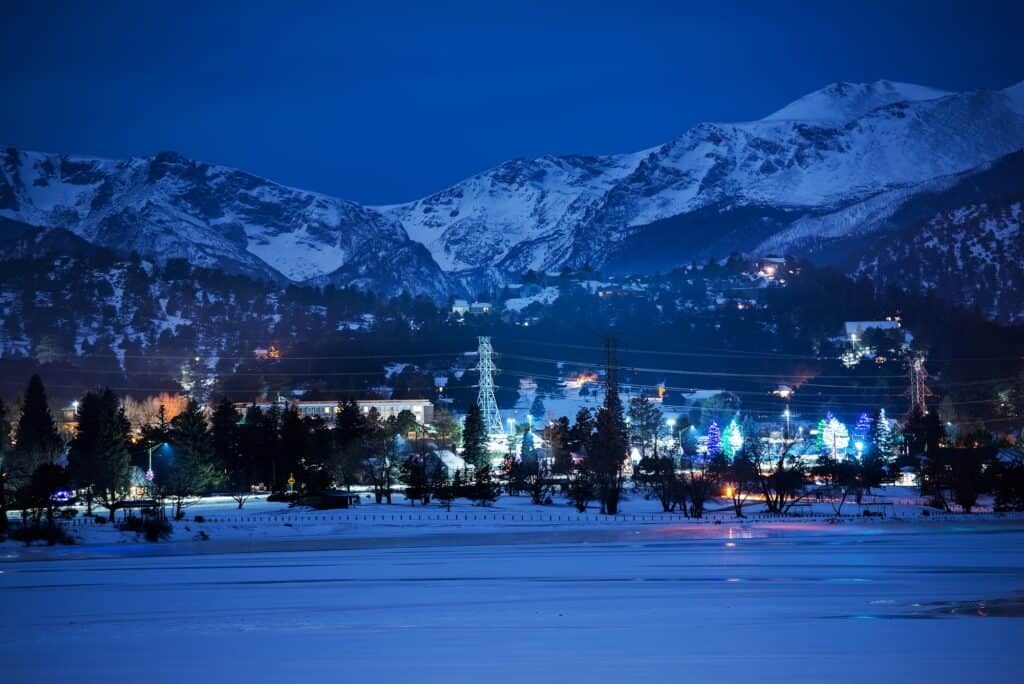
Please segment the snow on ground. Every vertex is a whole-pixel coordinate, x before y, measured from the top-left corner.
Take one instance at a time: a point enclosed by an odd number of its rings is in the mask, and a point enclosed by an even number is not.
[[[506,310],[519,313],[532,304],[537,303],[544,305],[549,305],[559,298],[560,294],[560,288],[553,286],[543,288],[542,290],[533,295],[526,297],[509,298],[504,305]]]
[[[837,525],[808,521],[774,525],[713,525],[665,524],[535,528],[527,531],[435,530],[396,537],[333,538],[333,544],[296,540],[232,549],[217,542],[54,549],[3,547],[0,588],[6,619],[0,623],[0,654],[5,682],[144,679],[155,682],[351,680],[438,682],[692,681],[709,682],[1019,681],[1015,653],[1023,633],[1021,615],[1019,591],[1024,585],[1024,522],[986,521]]]

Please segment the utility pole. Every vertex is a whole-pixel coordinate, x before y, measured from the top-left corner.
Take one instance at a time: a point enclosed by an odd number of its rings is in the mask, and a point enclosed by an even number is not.
[[[480,336],[478,340],[478,364],[476,369],[479,374],[479,387],[477,403],[481,410],[483,416],[485,428],[489,435],[505,434],[495,396],[493,376],[497,371],[493,361],[493,349],[489,337]]]

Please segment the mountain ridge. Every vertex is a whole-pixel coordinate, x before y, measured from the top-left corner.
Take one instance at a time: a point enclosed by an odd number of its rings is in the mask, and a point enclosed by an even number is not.
[[[353,284],[390,293],[402,290],[443,298],[503,284],[529,270],[555,270],[565,267],[660,269],[732,252],[823,253],[888,230],[893,216],[916,197],[942,192],[1024,148],[1024,81],[1003,89],[950,93],[929,87],[883,80],[865,84],[838,82],[808,94],[757,121],[698,124],[661,145],[632,153],[605,155],[555,155],[509,160],[420,199],[400,204],[371,206],[287,186],[225,166],[191,160],[172,151],[120,160],[4,149],[0,158],[0,217],[39,228],[64,228],[93,243],[158,259],[183,258],[196,264],[283,282]]]

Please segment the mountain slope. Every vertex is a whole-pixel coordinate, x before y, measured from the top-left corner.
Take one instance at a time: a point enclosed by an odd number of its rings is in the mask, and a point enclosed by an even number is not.
[[[608,271],[654,271],[737,251],[807,255],[841,265],[853,265],[878,236],[916,225],[940,211],[1024,191],[1016,156],[1024,149],[1024,82],[1001,91],[946,92],[911,84],[882,81],[869,84],[836,83],[805,96],[756,122],[700,124],[661,146],[630,154],[595,156],[570,155],[511,160],[432,195],[409,203],[377,208],[285,187],[237,170],[191,161],[173,153],[116,161],[6,150],[0,158],[0,217],[14,226],[65,228],[91,243],[162,260],[184,258],[195,264],[285,282],[352,284],[390,294],[403,290],[440,297],[500,285],[531,269],[544,271],[587,266]]]
[[[815,226],[831,221],[837,234],[856,229],[918,192],[940,188],[944,180],[1024,148],[1023,88],[951,94],[919,86],[882,82],[866,85],[834,84],[759,121],[735,124],[701,124],[662,146],[636,154],[601,157],[548,157],[507,163],[414,203],[382,208],[429,248],[435,259],[449,270],[489,267],[513,271],[583,265],[606,266],[623,254],[662,256],[665,249],[685,252],[691,258],[757,248],[799,251],[820,237]],[[743,230],[732,230],[727,244],[706,244],[707,234],[720,235],[719,225],[729,225],[732,213],[739,214]]]
[[[920,226],[905,230],[871,246],[861,258],[854,274],[869,278],[880,287],[892,284],[914,292],[932,291],[944,298],[978,310],[987,317],[1009,323],[1024,322],[1024,234],[1021,229],[1024,218],[1024,194],[999,204],[985,203],[972,204],[939,213]]]
[[[173,153],[120,161],[53,155],[7,149],[0,160],[0,217],[43,228],[66,228],[91,243],[162,260],[182,257],[195,265],[277,280],[347,283],[352,280],[388,292],[402,288],[438,295],[448,289],[447,279],[424,249],[409,240],[400,224],[373,210],[351,202],[289,188],[236,170],[192,161]]]

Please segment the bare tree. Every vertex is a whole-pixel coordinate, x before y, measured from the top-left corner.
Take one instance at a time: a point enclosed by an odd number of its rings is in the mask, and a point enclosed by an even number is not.
[[[662,506],[664,512],[673,512],[679,504],[685,507],[685,494],[681,480],[676,471],[676,465],[674,459],[667,457],[653,458],[649,457],[641,459],[634,473],[634,478],[637,484],[644,488],[648,495],[656,498]]]
[[[794,442],[782,444],[775,456],[766,454],[760,439],[756,435],[749,438],[744,447],[756,474],[759,489],[763,495],[768,513],[787,514],[795,504],[806,496],[807,473],[805,465],[800,457],[791,453]]]

